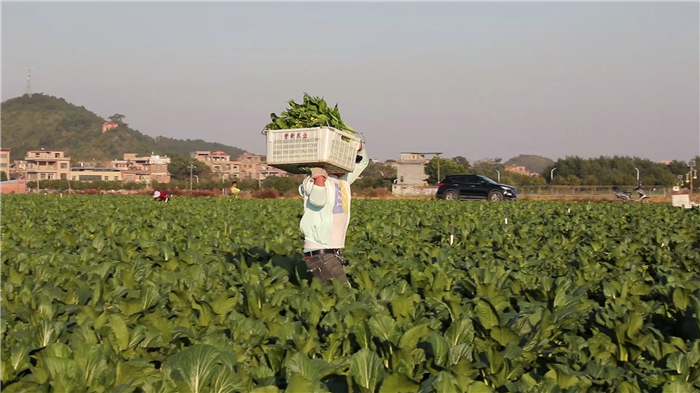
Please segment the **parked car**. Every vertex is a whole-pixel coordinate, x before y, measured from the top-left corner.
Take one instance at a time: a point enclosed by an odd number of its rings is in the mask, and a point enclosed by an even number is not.
[[[435,198],[449,200],[488,200],[493,201],[510,200],[514,200],[518,197],[516,187],[499,183],[485,176],[479,175],[451,175],[444,178],[440,183]]]

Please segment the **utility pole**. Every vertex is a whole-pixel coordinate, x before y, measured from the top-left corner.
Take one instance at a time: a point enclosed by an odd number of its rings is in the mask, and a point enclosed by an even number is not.
[[[639,169],[635,167],[634,169],[636,170],[636,176],[637,184],[639,184],[639,180],[640,174]]]
[[[192,191],[192,190],[193,170],[196,167],[192,164],[189,165],[190,173],[190,191]]]
[[[497,179],[498,183],[500,183],[500,171],[496,169],[494,170],[496,171],[498,176]]]
[[[550,183],[553,179],[553,174],[554,172],[557,168],[556,167],[554,168],[550,171]]]
[[[688,161],[689,172],[690,192],[690,196],[692,199],[693,191],[693,179],[697,177],[697,172],[695,169],[695,159],[692,159]]]

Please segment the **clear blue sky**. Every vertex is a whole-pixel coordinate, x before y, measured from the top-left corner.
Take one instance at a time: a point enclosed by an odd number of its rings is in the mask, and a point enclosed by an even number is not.
[[[106,117],[117,112],[126,115],[125,122],[147,134],[222,142],[264,154],[264,138],[260,133],[272,112],[281,113],[289,99],[301,100],[303,92],[321,96],[338,105],[348,125],[365,132],[369,154],[379,159],[396,158],[401,150],[443,151],[448,157],[462,155],[471,160],[487,157],[509,158],[519,154],[538,154],[553,158],[568,156],[631,155],[655,159],[687,159],[700,152],[700,7],[696,3],[213,3],[2,3],[2,100],[24,94],[26,66],[33,66],[33,91],[62,97]]]

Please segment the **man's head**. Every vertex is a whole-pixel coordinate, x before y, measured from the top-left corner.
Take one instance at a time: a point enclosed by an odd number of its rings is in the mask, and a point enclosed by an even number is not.
[[[235,181],[232,182],[232,187],[237,187],[237,182]]]
[[[315,178],[320,177],[328,177],[328,174],[324,168],[320,167],[315,167],[311,169],[311,177],[315,179]]]

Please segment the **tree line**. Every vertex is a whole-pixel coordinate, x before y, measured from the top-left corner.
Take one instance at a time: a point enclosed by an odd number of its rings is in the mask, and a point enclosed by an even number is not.
[[[428,182],[433,185],[438,183],[438,169],[440,180],[448,175],[467,174],[474,174],[486,176],[494,180],[500,178],[500,182],[517,186],[542,185],[591,186],[633,186],[640,182],[645,185],[671,187],[677,185],[688,185],[684,178],[689,172],[688,161],[673,160],[668,164],[655,162],[647,159],[621,156],[592,158],[586,159],[574,156],[559,159],[547,166],[539,173],[539,177],[531,176],[505,171],[505,167],[500,158],[487,158],[470,163],[466,158],[459,156],[450,159],[438,157],[432,158],[426,167],[426,173],[429,177]],[[696,156],[693,161],[700,164],[700,156]],[[678,176],[684,177],[683,182],[679,181]],[[639,177],[637,181],[637,172]]]

